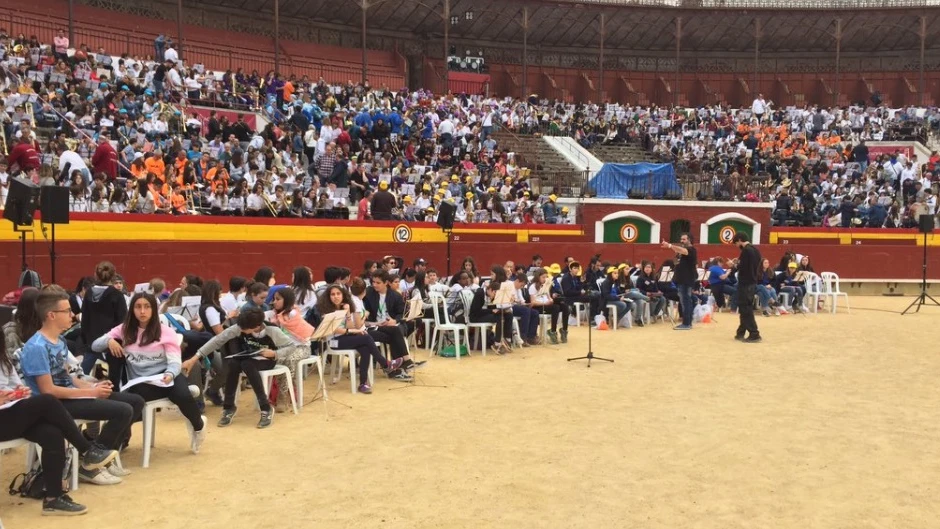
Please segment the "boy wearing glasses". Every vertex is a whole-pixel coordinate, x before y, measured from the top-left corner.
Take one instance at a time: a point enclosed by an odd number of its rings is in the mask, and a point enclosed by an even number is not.
[[[122,444],[129,436],[133,420],[140,417],[145,402],[139,395],[115,392],[110,381],[94,383],[71,376],[68,371],[68,349],[60,334],[71,327],[71,312],[68,295],[59,287],[51,286],[42,291],[36,301],[37,312],[43,323],[42,328],[24,344],[21,354],[21,367],[25,376],[25,382],[34,395],[49,394],[59,399],[72,418],[95,421],[107,421],[96,441],[98,445],[109,450],[119,450]],[[115,463],[106,468],[94,470],[79,469],[79,477],[82,481],[102,485],[118,484],[128,472]]]

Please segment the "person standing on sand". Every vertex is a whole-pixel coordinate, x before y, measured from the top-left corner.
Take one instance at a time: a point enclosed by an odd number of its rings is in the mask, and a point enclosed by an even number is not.
[[[738,233],[732,238],[732,243],[739,248],[741,252],[737,269],[738,286],[737,301],[740,323],[735,336],[736,340],[752,343],[756,343],[762,341],[754,315],[754,303],[756,292],[756,287],[760,273],[761,264],[763,259],[760,253],[749,241],[749,237],[744,233]],[[747,338],[744,333],[748,333]]]

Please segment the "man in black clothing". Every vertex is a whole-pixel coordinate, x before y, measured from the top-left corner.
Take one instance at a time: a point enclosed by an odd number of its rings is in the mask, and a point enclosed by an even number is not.
[[[691,235],[684,233],[680,237],[680,244],[673,244],[663,241],[661,247],[674,251],[678,259],[673,278],[673,282],[677,285],[681,307],[682,323],[673,328],[677,330],[688,330],[692,329],[693,304],[692,291],[698,281],[697,262],[697,249],[693,246]]]
[[[392,220],[392,210],[398,205],[395,196],[388,191],[388,183],[382,180],[379,184],[379,189],[372,197],[371,206],[372,218],[375,220]]]
[[[756,293],[756,286],[762,261],[761,253],[749,242],[749,237],[744,233],[737,233],[732,240],[733,244],[741,250],[737,269],[738,289],[738,306],[740,323],[735,336],[736,340],[752,343],[760,342],[761,338],[754,315],[754,301]]]

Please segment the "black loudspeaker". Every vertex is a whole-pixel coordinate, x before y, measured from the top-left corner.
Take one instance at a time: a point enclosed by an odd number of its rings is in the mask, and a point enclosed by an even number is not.
[[[50,186],[41,186],[40,201],[40,209],[42,221],[49,224],[69,224],[69,188],[62,186]]]
[[[30,226],[33,222],[33,215],[39,204],[39,200],[40,188],[30,180],[23,178],[14,178],[10,180],[10,186],[3,214],[3,218],[9,220],[18,226]]]
[[[446,201],[445,201],[440,204],[437,220],[437,224],[444,230],[452,230],[453,228],[456,211],[456,206]]]
[[[919,217],[919,229],[920,233],[924,233],[928,234],[932,232],[934,228],[934,217],[929,214],[921,214]]]

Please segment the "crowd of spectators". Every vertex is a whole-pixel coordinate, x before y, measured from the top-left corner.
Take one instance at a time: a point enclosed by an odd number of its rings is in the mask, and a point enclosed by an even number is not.
[[[571,135],[587,149],[599,144],[637,143],[654,159],[674,164],[686,192],[702,200],[775,201],[774,223],[878,227],[915,226],[919,214],[937,214],[938,154],[925,161],[904,152],[870,155],[865,143],[935,129],[940,121],[937,109],[850,106],[845,108],[776,108],[760,95],[749,109],[729,109],[720,105],[689,109],[560,103],[531,96],[526,100],[463,95],[442,97],[423,90],[393,90],[361,84],[330,85],[322,79],[243,71],[209,72],[200,65],[183,65],[170,39],[160,36],[153,45],[156,59],[108,55],[105,49],[72,48],[61,31],[51,46],[19,34],[15,39],[0,33],[0,84],[8,167],[0,167],[5,186],[8,172],[26,172],[42,183],[69,186],[74,211],[343,218],[433,220],[442,202],[453,202],[458,222],[564,223],[573,221],[554,195],[529,185],[540,168],[526,168],[514,153],[503,150],[492,134],[497,127],[523,134]],[[241,113],[232,118],[223,109],[259,110],[269,123],[255,131]],[[206,115],[194,113],[193,104],[220,108]]]
[[[571,223],[568,210],[556,203],[556,195],[530,187],[531,171],[498,144],[491,133],[512,112],[514,101],[475,96],[437,97],[426,91],[391,90],[350,83],[340,86],[293,76],[286,79],[276,73],[209,72],[197,65],[184,66],[168,39],[154,48],[164,61],[109,56],[106,51],[48,45],[21,36],[0,38],[4,132],[9,154],[1,175],[25,173],[39,183],[69,186],[74,211],[157,213],[346,218],[352,208],[359,219],[434,220],[442,201],[454,203],[457,222]],[[253,130],[241,114],[232,119],[213,111],[203,118],[192,111],[194,104],[212,103],[218,107],[261,111],[270,121],[259,130]]]

